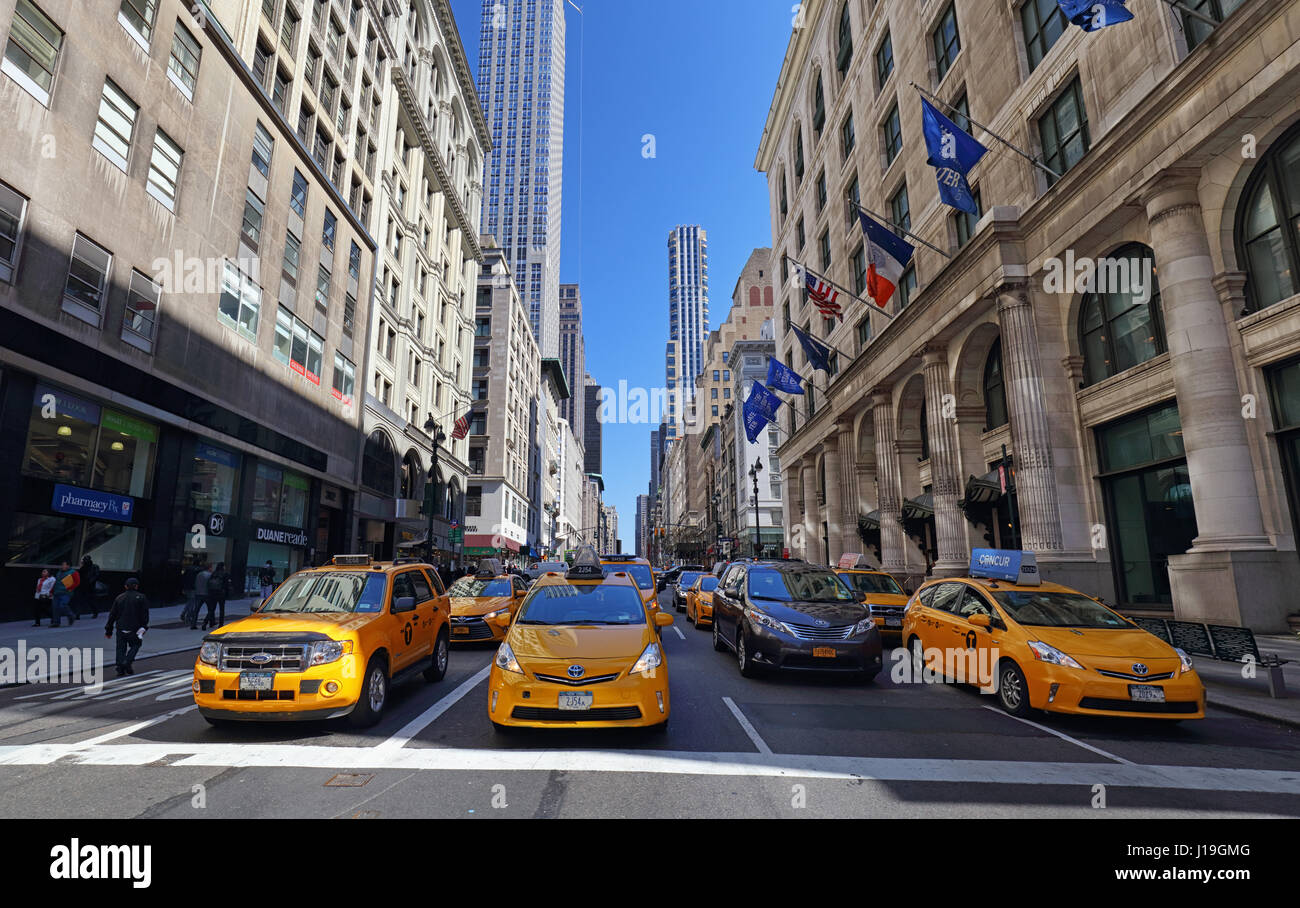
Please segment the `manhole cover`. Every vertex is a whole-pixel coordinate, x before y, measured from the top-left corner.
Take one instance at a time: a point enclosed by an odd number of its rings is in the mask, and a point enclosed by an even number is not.
[[[369,774],[341,773],[334,776],[325,783],[325,787],[361,787],[368,783],[374,776]]]

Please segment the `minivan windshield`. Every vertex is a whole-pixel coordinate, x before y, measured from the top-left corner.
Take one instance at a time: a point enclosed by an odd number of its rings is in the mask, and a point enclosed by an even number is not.
[[[756,569],[749,572],[749,595],[755,598],[785,601],[854,602],[855,596],[836,574],[828,570],[781,571],[770,569]]]
[[[259,613],[353,613],[378,612],[382,610],[387,577],[379,572],[346,572],[330,571],[318,573],[302,573],[291,576],[278,587]]]

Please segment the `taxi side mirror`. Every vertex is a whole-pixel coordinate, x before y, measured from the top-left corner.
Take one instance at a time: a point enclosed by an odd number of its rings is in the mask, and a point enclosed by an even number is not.
[[[973,626],[987,631],[992,627],[992,619],[989,615],[981,613],[971,615],[967,619],[969,624]]]
[[[393,601],[392,613],[396,614],[415,610],[415,601],[414,597],[407,596],[398,598]]]
[[[667,612],[659,611],[654,615],[654,622],[657,627],[666,627],[672,625],[674,621],[673,616]]]

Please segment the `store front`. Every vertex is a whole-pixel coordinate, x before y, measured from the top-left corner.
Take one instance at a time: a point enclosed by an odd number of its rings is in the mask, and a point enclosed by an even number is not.
[[[1176,404],[1172,402],[1099,427],[1095,431],[1099,450],[1100,476],[1107,519],[1107,532],[1119,602],[1134,607],[1173,607],[1167,566],[1169,556],[1187,552],[1197,534],[1190,477],[1184,453],[1181,424]]]
[[[1274,434],[1282,462],[1293,528],[1300,528],[1300,360],[1294,360],[1269,368],[1266,373],[1273,410]]]

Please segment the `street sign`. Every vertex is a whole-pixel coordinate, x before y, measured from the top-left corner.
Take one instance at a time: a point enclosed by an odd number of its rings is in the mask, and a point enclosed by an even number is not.
[[[463,530],[457,528],[453,528],[449,530],[448,537],[450,543],[459,543],[463,542]]]

